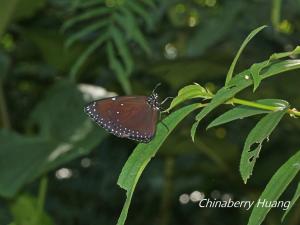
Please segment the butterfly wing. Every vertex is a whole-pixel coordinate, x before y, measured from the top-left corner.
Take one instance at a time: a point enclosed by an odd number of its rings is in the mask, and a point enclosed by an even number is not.
[[[156,129],[156,125],[158,116],[158,111],[153,109],[148,103],[146,96],[123,96],[119,97],[115,97],[99,100],[91,103],[85,107],[85,112],[98,124],[106,130],[111,133],[119,137],[127,138],[135,140],[141,142],[148,142],[154,137]]]

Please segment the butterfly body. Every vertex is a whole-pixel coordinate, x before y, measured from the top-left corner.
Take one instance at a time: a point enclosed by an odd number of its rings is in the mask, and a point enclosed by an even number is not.
[[[160,105],[158,101],[158,95],[153,92],[149,97],[145,96],[117,96],[109,98],[103,99],[98,100],[90,103],[83,109],[88,115],[91,118],[99,125],[109,132],[119,137],[131,139],[140,142],[146,143],[152,140],[155,134],[157,121],[160,108]]]

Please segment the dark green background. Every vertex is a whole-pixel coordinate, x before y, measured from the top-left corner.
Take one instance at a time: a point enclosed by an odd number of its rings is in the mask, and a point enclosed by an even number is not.
[[[33,215],[37,212],[29,209],[28,202],[16,210],[16,201],[27,193],[36,198],[41,174],[47,176],[48,182],[45,210],[52,221],[48,224],[77,225],[116,224],[125,199],[125,192],[116,185],[118,175],[136,143],[107,134],[88,121],[81,108],[86,103],[75,86],[84,83],[103,87],[124,96],[124,91],[117,78],[116,73],[109,65],[110,61],[105,52],[106,43],[89,56],[78,72],[76,80],[70,81],[70,69],[92,40],[104,34],[100,32],[90,33],[67,50],[63,45],[73,32],[91,24],[92,20],[75,26],[66,32],[61,31],[62,25],[80,11],[72,8],[77,1],[65,0],[15,0],[10,2],[2,0],[0,12],[0,67],[1,109],[8,113],[8,117],[2,116],[0,123],[0,181],[0,224],[7,225],[14,220],[16,225],[32,225],[17,223],[22,214]],[[276,52],[292,50],[299,43],[300,27],[300,0],[273,1],[263,0],[199,0],[177,1],[165,0],[155,2],[155,8],[144,6],[151,17],[146,20],[138,16],[135,21],[148,43],[152,53],[148,54],[131,40],[127,42],[133,62],[133,68],[129,78],[133,95],[149,95],[156,84],[161,82],[162,86],[158,90],[161,100],[168,96],[175,96],[180,88],[195,82],[207,87],[214,92],[223,85],[226,73],[241,43],[250,31],[264,24],[270,25],[248,45],[237,65],[236,72],[240,71]],[[209,121],[231,106],[223,106],[200,124],[195,143],[190,140],[190,129],[195,117],[190,116],[174,130],[145,171],[136,189],[126,224],[191,225],[219,225],[246,224],[250,212],[242,209],[200,209],[196,203],[180,204],[179,196],[184,193],[189,194],[197,190],[208,196],[217,191],[222,195],[228,193],[236,200],[257,198],[274,172],[299,148],[299,122],[286,116],[265,145],[248,185],[244,185],[238,170],[240,155],[245,138],[257,120],[253,118],[234,122],[225,126],[204,130]],[[300,79],[296,70],[265,81],[253,95],[251,88],[241,93],[239,97],[251,100],[262,98],[278,98],[287,100],[295,107],[300,105],[299,89]],[[70,144],[70,151],[53,161],[46,161],[54,148]],[[298,203],[289,215],[284,224],[296,225],[300,223]],[[275,209],[268,216],[264,224],[279,225],[282,211]],[[57,179],[56,171],[65,167],[73,171],[69,179]],[[297,184],[293,183],[281,199],[290,199]],[[75,141],[71,140],[76,130],[84,136]],[[87,167],[82,166],[82,160],[90,159],[91,164]],[[114,1],[103,1],[105,7]],[[125,31],[119,38],[127,38]],[[9,6],[16,1],[16,7]]]

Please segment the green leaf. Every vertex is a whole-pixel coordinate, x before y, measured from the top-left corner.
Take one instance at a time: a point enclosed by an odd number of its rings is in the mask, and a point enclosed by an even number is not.
[[[86,20],[91,19],[95,17],[104,16],[110,13],[111,13],[111,8],[105,7],[100,7],[102,8],[97,8],[92,10],[88,10],[83,13],[80,14],[76,16],[71,19],[67,20],[63,25],[61,29],[63,30],[61,31],[65,31],[76,24],[77,23],[82,22]]]
[[[102,28],[109,24],[109,20],[102,20],[99,22],[97,22],[85,27],[77,32],[72,34],[67,40],[66,43],[66,47],[69,48],[74,42],[79,40],[83,38],[93,32],[97,31],[97,30]]]
[[[228,85],[218,90],[218,91],[213,98],[209,104],[201,110],[196,117],[196,121],[193,126],[191,133],[192,139],[194,140],[195,133],[198,125],[201,120],[209,113],[220,105],[229,100],[233,97],[238,93],[254,83],[251,79],[247,79],[250,73],[249,68],[236,76],[230,81]],[[299,69],[300,67],[300,60],[297,59],[293,60],[286,60],[275,62],[265,69],[261,75],[263,80],[265,79],[278,74],[292,70]]]
[[[48,156],[55,150],[57,145],[55,142],[51,142],[44,138],[36,137],[33,138],[29,137],[24,137],[14,133],[3,130],[0,130],[0,143],[1,147],[0,156],[0,196],[9,198],[12,197],[26,184],[30,182],[39,175],[40,175],[43,169],[43,165],[47,162]],[[11,140],[7,143],[6,139]]]
[[[273,112],[272,111],[266,110],[261,109],[242,105],[234,108],[226,112],[218,117],[214,120],[208,125],[207,129],[239,119],[242,119],[248,117],[260,114]],[[282,104],[287,104],[286,101],[278,99],[260,99],[262,100],[257,100],[256,102],[261,104],[278,107],[282,107]]]
[[[10,207],[11,212],[14,220],[14,223],[20,225],[22,224],[27,225],[35,225],[39,224],[46,225],[52,225],[54,224],[52,220],[47,213],[43,211],[39,213],[36,213],[40,211],[38,208],[38,200],[35,198],[27,194],[23,194],[19,196],[12,203]]]
[[[260,73],[263,69],[269,65],[269,61],[265,61],[261,63],[256,63],[251,66],[250,69],[250,73],[253,80],[253,86],[254,84],[253,91],[253,92],[258,88],[261,82],[262,78],[260,75]]]
[[[285,212],[281,220],[283,223],[283,221],[287,215],[293,207],[298,199],[299,199],[300,195],[300,183],[298,183],[298,185],[293,197],[290,203],[288,208]]]
[[[180,121],[184,119],[190,113],[201,106],[200,104],[194,104],[182,108],[174,112],[167,117],[160,123],[158,124],[155,138],[151,142],[147,144],[139,144],[135,149],[127,161],[123,168],[118,180],[118,185],[122,188],[126,190],[126,200],[124,205],[120,216],[118,221],[118,225],[124,225],[128,212],[134,190],[139,179],[143,171],[151,159],[156,153],[167,137]]]
[[[201,110],[197,115],[196,117],[196,121],[193,125],[191,131],[192,140],[194,141],[197,127],[202,119],[210,112],[217,107],[230,99],[236,94],[248,86],[251,85],[251,81],[248,79],[244,79],[244,74],[239,74],[241,75],[236,76],[231,80],[230,85],[232,86],[226,86],[222,88],[217,92],[208,105]]]
[[[252,174],[253,169],[257,159],[258,159],[260,151],[261,150],[263,141],[267,139],[268,140],[271,134],[287,111],[288,105],[286,105],[286,108],[269,114],[263,117],[250,132],[245,142],[242,154],[240,164],[240,172],[245,184],[249,178]]]
[[[117,77],[117,78],[121,85],[123,89],[126,94],[130,94],[131,92],[131,87],[128,76],[125,71],[121,64],[116,57],[115,52],[113,46],[111,42],[110,41],[107,45],[107,51],[110,67],[115,73]]]
[[[191,137],[193,142],[195,142],[195,136],[199,123],[197,120],[196,122],[194,122],[193,126],[192,124],[191,133]]]
[[[293,156],[278,169],[271,179],[267,185],[265,189],[259,198],[259,199],[269,201],[277,201],[281,195],[300,170],[300,151],[299,151]],[[264,220],[264,219],[270,210],[272,208],[268,207],[260,207],[256,204],[251,213],[248,223],[248,225],[260,225]]]
[[[126,6],[128,6],[131,10],[137,14],[137,16],[143,18],[143,19],[146,23],[146,26],[150,29],[151,29],[153,25],[152,22],[152,18],[148,11],[143,8],[139,3],[138,1],[126,1]]]
[[[298,59],[293,59],[289,60],[285,60],[277,62],[272,64],[267,68],[264,71],[261,75],[264,78],[262,79],[268,78],[281,73],[293,70],[298,69],[300,68],[300,60]]]
[[[169,108],[165,111],[169,111],[168,112],[175,107],[185,101],[190,99],[197,98],[209,99],[213,97],[213,95],[211,92],[200,85],[198,84],[192,84],[194,85],[189,85],[179,90],[178,94],[172,101]]]
[[[80,56],[76,61],[72,67],[70,73],[70,77],[73,79],[71,80],[75,80],[75,78],[80,68],[89,56],[99,47],[105,42],[108,38],[109,37],[107,33],[105,33],[88,46],[87,48]]]
[[[145,51],[147,55],[150,55],[151,53],[151,49],[148,42],[143,34],[138,27],[133,31],[132,35],[132,39],[139,45],[142,50],[144,50],[144,53]]]
[[[234,59],[227,73],[226,78],[225,85],[227,85],[232,78],[235,66],[240,56],[244,49],[253,37],[263,29],[267,27],[266,25],[259,27],[253,30],[246,38],[243,42]]]
[[[300,54],[300,46],[297,46],[294,50],[287,52],[275,53],[271,55],[269,60],[272,61],[270,60],[275,60],[280,59],[286,57],[294,56],[298,54]]]
[[[114,17],[118,25],[123,29],[126,34],[125,35],[130,39],[132,38],[132,34],[137,27],[137,24],[135,23],[135,19],[131,12],[125,8],[123,6],[115,15],[114,13]]]
[[[106,133],[102,129],[98,129],[87,117],[82,110],[85,104],[82,94],[78,91],[76,85],[73,83],[61,81],[49,89],[44,99],[36,107],[31,115],[31,124],[38,126],[40,133],[36,136],[22,136],[10,131],[4,130],[0,130],[0,144],[1,148],[0,155],[0,196],[9,198],[14,196],[24,185],[31,182],[41,175],[69,161],[87,154],[106,137]]]
[[[120,56],[125,65],[126,75],[129,75],[133,70],[133,62],[132,57],[128,48],[127,45],[126,41],[124,40],[124,36],[120,30],[115,27],[111,27],[110,31],[114,42]]]
[[[257,89],[260,84],[262,77],[260,76],[260,72],[265,68],[270,65],[272,61],[277,60],[282,58],[291,56],[295,55],[300,54],[300,47],[298,46],[293,50],[288,52],[276,53],[272,54],[269,59],[269,60],[259,63],[253,64],[250,68],[250,73],[253,79],[254,89],[253,87],[253,92]]]
[[[137,24],[135,18],[131,12],[131,11],[128,10],[124,8],[121,8],[120,11],[122,12],[122,16],[121,14],[118,14],[115,16],[116,20],[120,25],[126,32],[130,39],[131,39],[137,43],[148,55],[151,53],[151,50],[147,41]]]

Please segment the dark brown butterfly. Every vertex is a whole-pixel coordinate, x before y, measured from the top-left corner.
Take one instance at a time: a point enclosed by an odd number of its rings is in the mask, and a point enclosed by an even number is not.
[[[84,110],[88,115],[91,118],[99,125],[109,132],[119,137],[131,139],[140,142],[146,143],[152,140],[155,135],[157,122],[161,104],[158,101],[158,96],[155,92],[156,87],[150,96],[118,96],[97,100],[90,103],[84,107]]]

